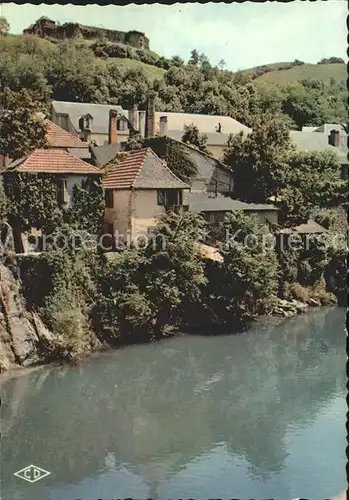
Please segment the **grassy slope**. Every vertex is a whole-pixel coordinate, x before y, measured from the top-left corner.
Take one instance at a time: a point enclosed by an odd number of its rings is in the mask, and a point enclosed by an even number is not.
[[[305,64],[300,66],[296,66],[289,69],[281,70],[277,71],[277,68],[288,64],[290,63],[275,63],[276,64],[265,65],[271,69],[272,71],[265,73],[257,78],[256,80],[271,82],[281,84],[293,83],[299,81],[307,79],[313,79],[323,81],[328,83],[332,77],[338,82],[345,82],[347,77],[346,64],[325,64],[321,65],[313,64]],[[245,74],[252,75],[255,68],[252,68],[242,72]]]
[[[277,70],[290,64],[289,62],[282,62],[265,65],[262,67],[268,67],[271,71],[258,77],[255,81],[263,81],[284,84],[296,82],[305,79],[315,79],[327,82],[332,78],[339,82],[345,82],[347,78],[346,64],[326,64],[322,65],[306,64],[288,69]],[[150,80],[163,78],[166,71],[160,68],[132,59],[110,58],[106,59],[99,59],[102,65],[112,62],[118,65],[123,69],[132,68],[142,68],[147,76]],[[0,48],[5,49],[9,45],[18,48],[19,52],[23,52],[23,46],[27,37],[20,35],[9,35],[0,39]],[[40,49],[47,54],[55,50],[57,45],[47,40],[36,37],[32,37],[38,41]],[[246,70],[240,72],[251,76],[256,68],[251,68]],[[95,41],[85,41],[88,46]],[[160,57],[155,53],[150,51],[155,57]]]
[[[121,70],[125,70],[130,68],[133,69],[142,69],[147,77],[151,80],[158,79],[162,79],[166,71],[164,69],[151,65],[146,64],[140,61],[131,59],[115,58],[108,58],[106,59],[100,59],[101,63],[107,64],[109,63],[113,63],[119,66]]]
[[[26,43],[32,39],[38,44],[39,48],[44,54],[49,55],[57,50],[57,42],[52,42],[49,40],[34,36],[32,37],[27,37],[20,35],[8,35],[8,36],[0,38],[0,49],[6,50],[7,47],[13,50],[17,49],[19,53],[26,53]],[[138,60],[117,58],[108,58],[106,59],[96,58],[101,64],[116,63],[120,68],[125,70],[129,68],[138,69],[138,68],[142,69],[147,77],[151,80],[163,78],[165,71],[164,69],[151,65],[146,64]],[[159,55],[152,51],[147,51],[155,57],[159,57]],[[84,41],[86,45],[90,45],[96,41]]]

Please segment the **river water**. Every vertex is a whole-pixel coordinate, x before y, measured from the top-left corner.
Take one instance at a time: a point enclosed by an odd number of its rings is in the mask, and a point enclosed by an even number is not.
[[[241,335],[203,337],[199,336],[181,336],[149,345],[133,346],[93,358],[77,366],[47,368],[5,381],[2,385],[2,500],[107,500],[126,497],[162,499],[255,498],[291,499],[296,497],[327,499],[346,488],[345,463],[346,436],[345,309],[334,308],[318,310],[287,320],[277,326],[259,324]],[[31,483],[12,475],[17,471],[32,463],[52,473],[39,481]]]

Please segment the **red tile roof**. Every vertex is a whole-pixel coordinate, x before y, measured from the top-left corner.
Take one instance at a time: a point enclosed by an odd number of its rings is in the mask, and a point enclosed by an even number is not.
[[[105,188],[131,188],[134,182],[142,168],[149,149],[142,149],[133,151],[123,158],[121,160],[116,166],[106,173],[103,180],[103,184]]]
[[[20,172],[63,174],[102,174],[101,170],[97,167],[91,165],[61,149],[37,149],[21,160],[17,160],[11,165],[9,165],[8,170],[14,170]]]
[[[46,136],[49,146],[53,148],[87,148],[89,147],[88,143],[82,141],[78,138],[60,127],[56,124],[49,120],[46,120],[47,127],[47,131]]]
[[[186,184],[177,177],[172,172],[160,158],[149,148],[132,151],[120,159],[120,161],[106,173],[103,179],[103,184],[105,189],[128,189],[132,188],[147,189],[175,188],[180,189],[190,188]]]

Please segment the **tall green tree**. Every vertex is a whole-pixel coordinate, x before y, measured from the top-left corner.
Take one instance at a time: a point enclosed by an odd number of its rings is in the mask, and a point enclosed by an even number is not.
[[[346,182],[340,178],[340,165],[337,156],[331,151],[323,152],[292,152],[289,157],[284,179],[284,187],[279,191],[280,203],[279,221],[285,224],[298,224],[307,221],[312,210],[316,207],[321,209],[328,208],[337,207],[346,202],[347,196],[347,189]]]
[[[46,115],[46,108],[37,92],[31,92],[25,89],[16,92],[9,90],[4,93],[2,102],[4,111],[0,115],[0,152],[7,155],[14,160],[23,157],[36,148],[41,148],[45,147],[47,143],[46,136],[46,125],[42,115]]]
[[[2,35],[6,35],[9,33],[10,29],[10,25],[8,21],[5,16],[0,16],[0,34]]]
[[[223,264],[209,272],[209,280],[205,294],[205,306],[201,314],[203,323],[213,321],[218,325],[229,330],[233,327],[246,325],[250,320],[258,314],[268,313],[274,305],[277,292],[277,288],[279,268],[275,252],[271,245],[266,240],[266,230],[256,217],[248,217],[241,212],[237,211],[225,218],[218,228],[216,236],[218,239],[217,243],[220,248],[224,258]]]
[[[198,51],[195,49],[194,48],[191,52],[189,62],[188,60],[188,64],[195,65],[193,66],[198,66],[200,57]]]
[[[288,128],[282,119],[262,115],[256,119],[252,133],[246,137],[242,134],[230,137],[224,156],[225,163],[231,167],[234,173],[234,196],[244,201],[258,203],[266,203],[270,197],[277,197],[280,189],[284,187],[288,157],[291,147]]]

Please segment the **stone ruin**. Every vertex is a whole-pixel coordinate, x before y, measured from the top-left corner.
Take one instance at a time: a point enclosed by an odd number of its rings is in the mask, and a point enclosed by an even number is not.
[[[52,38],[60,40],[72,38],[80,38],[88,40],[100,39],[104,39],[110,42],[126,44],[138,49],[149,49],[149,40],[144,33],[136,31],[130,31],[126,32],[82,25],[78,23],[65,23],[61,25],[46,17],[42,17],[33,24],[23,31],[23,35],[35,35],[44,38]]]

